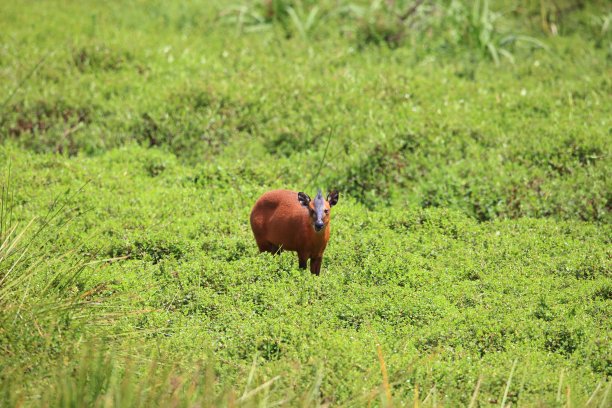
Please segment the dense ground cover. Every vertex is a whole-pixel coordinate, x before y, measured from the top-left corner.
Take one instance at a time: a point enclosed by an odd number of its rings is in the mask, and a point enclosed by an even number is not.
[[[0,5],[0,88],[5,97],[0,103],[0,178],[2,182],[0,233],[0,379],[3,405],[229,405],[410,404],[435,405],[605,406],[609,399],[612,351],[610,345],[610,111],[610,8],[603,2],[437,2],[252,1],[234,5],[195,1],[176,4],[148,1],[135,3],[45,2]],[[318,186],[340,189],[340,203],[333,209],[332,234],[320,278],[298,270],[295,254],[258,255],[248,224],[249,209],[260,194],[275,187],[313,192]]]

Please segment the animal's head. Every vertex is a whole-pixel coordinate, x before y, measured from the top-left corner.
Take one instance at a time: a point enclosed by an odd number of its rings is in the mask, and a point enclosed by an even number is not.
[[[300,192],[298,194],[298,200],[302,206],[308,208],[310,219],[311,217],[312,225],[316,232],[320,232],[329,224],[330,218],[330,210],[338,201],[339,196],[337,191],[333,191],[328,194],[327,199],[324,199],[320,189],[313,201],[307,194]]]

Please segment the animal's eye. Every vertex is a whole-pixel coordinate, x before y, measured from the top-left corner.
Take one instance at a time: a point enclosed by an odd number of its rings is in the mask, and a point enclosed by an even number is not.
[[[327,214],[329,213],[329,209],[325,209],[324,211],[326,215]]]

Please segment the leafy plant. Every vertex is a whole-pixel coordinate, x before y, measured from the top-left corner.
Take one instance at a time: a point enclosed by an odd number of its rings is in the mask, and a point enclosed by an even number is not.
[[[303,39],[307,39],[311,36],[316,27],[317,24],[320,24],[320,10],[318,6],[313,6],[310,10],[306,11],[302,1],[297,1],[296,7],[287,7],[287,12],[295,29]]]
[[[510,46],[517,44],[528,44],[538,48],[548,49],[542,41],[530,36],[514,34],[503,34],[501,29],[502,19],[502,14],[491,10],[489,0],[476,0],[473,3],[469,16],[465,21],[465,40],[486,54],[498,65],[503,57],[511,63],[515,62],[514,56],[510,50]],[[452,7],[451,5],[450,9],[455,11],[463,6]]]
[[[317,26],[320,22],[322,13],[320,7],[315,2],[299,0],[267,0],[253,4],[245,4],[224,9],[221,15],[227,22],[235,24],[238,32],[253,32],[268,29],[274,24],[280,25],[284,30],[287,36],[294,32],[304,39],[308,39],[312,34]]]

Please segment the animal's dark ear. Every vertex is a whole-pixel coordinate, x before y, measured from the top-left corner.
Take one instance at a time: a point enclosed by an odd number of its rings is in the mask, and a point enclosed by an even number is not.
[[[336,191],[330,191],[327,197],[327,201],[329,202],[330,206],[331,207],[337,204],[339,197],[339,193]]]
[[[309,196],[306,194],[302,192],[299,192],[298,195],[298,200],[302,206],[308,207],[311,200]]]

